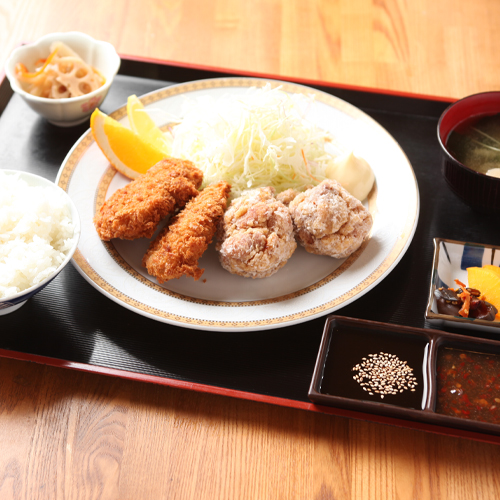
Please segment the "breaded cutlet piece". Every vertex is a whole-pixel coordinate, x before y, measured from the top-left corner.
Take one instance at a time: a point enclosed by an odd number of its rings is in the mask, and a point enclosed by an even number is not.
[[[203,173],[190,162],[183,162],[179,160],[169,161],[164,160],[149,169],[147,173],[115,192],[102,206],[94,218],[94,224],[100,238],[105,241],[115,238],[130,240],[143,237],[150,238],[163,218],[182,207],[193,197],[198,195],[197,188],[201,183]]]
[[[186,275],[198,280],[205,270],[198,267],[198,261],[210,244],[226,208],[231,186],[225,180],[210,185],[201,191],[197,197],[191,200],[181,212],[176,215],[151,244],[143,259],[143,263],[149,274],[157,278],[159,283]]]
[[[174,158],[165,158],[156,164],[155,167],[161,166],[168,169],[175,170],[194,184],[197,189],[199,189],[202,183],[203,179],[203,172],[194,165],[191,161]]]

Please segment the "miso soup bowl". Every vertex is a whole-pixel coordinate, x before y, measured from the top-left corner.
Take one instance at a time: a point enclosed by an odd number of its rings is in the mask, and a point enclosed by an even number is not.
[[[34,43],[21,46],[14,50],[6,63],[5,69],[6,75],[14,92],[21,96],[28,105],[36,112],[55,125],[65,127],[77,125],[86,121],[97,106],[101,104],[107,94],[120,66],[121,60],[113,46],[107,42],[96,40],[85,33],[75,32],[65,32],[63,33],[52,33],[44,36]],[[85,62],[99,71],[105,77],[105,83],[99,88],[85,95],[68,98],[54,99],[35,96],[23,90],[15,75],[15,67],[17,63],[22,63],[31,69],[37,60],[47,58],[50,52],[50,45],[56,41],[63,42],[76,52]]]
[[[451,105],[444,111],[439,120],[437,130],[438,139],[441,147],[441,159],[442,173],[451,190],[465,203],[476,211],[487,213],[500,213],[500,178],[493,177],[473,170],[464,165],[451,155],[446,146],[447,141],[450,133],[457,125],[470,118],[500,113],[500,91],[492,91],[472,95],[459,100]]]

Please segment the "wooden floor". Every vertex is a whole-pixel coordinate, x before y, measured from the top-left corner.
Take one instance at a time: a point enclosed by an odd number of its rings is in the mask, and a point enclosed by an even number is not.
[[[500,497],[500,447],[492,445],[268,405],[67,370],[0,358],[0,499],[286,499],[343,500],[385,499],[452,500],[492,499]],[[14,46],[53,31],[79,30],[114,44],[120,53],[291,77],[318,79],[335,83],[457,98],[476,92],[500,89],[500,1],[496,0],[140,0],[71,2],[59,0],[0,0],[0,62],[2,67]]]

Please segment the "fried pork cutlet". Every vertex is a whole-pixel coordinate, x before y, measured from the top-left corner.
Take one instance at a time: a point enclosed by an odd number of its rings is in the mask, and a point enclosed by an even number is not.
[[[168,225],[151,244],[143,259],[143,264],[147,269],[149,274],[156,277],[159,283],[186,275],[198,280],[205,270],[198,268],[198,261],[211,242],[219,222],[223,216],[230,190],[230,185],[224,180],[204,188],[196,198],[192,199],[180,213],[173,217]]]
[[[115,192],[102,206],[94,219],[94,224],[99,236],[103,240],[117,238],[130,240],[143,237],[150,238],[153,234],[159,223],[164,217],[182,207],[193,197],[198,195],[198,188],[202,183],[203,173],[190,162],[174,159],[165,159],[149,169],[147,173]]]
[[[184,160],[173,158],[165,158],[154,166],[159,168],[160,164],[163,168],[167,168],[171,170],[175,170],[179,172],[179,174],[186,178],[194,184],[197,189],[199,189],[202,183],[203,179],[203,172],[195,166],[192,162],[188,160]]]

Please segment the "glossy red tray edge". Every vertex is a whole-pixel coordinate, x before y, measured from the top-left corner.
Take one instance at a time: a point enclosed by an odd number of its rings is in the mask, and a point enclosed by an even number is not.
[[[304,85],[321,86],[369,93],[411,98],[450,103],[455,102],[456,98],[441,96],[392,90],[388,89],[376,88],[319,80],[264,73],[233,69],[222,67],[205,65],[153,58],[119,53],[121,59],[173,67],[215,72],[228,73],[237,76],[242,76],[267,79],[284,80],[293,82]],[[0,86],[6,77],[4,68],[0,68]],[[20,42],[18,46],[24,45],[31,42]]]
[[[197,392],[206,393],[280,406],[333,415],[340,417],[366,421],[438,434],[449,437],[462,438],[493,444],[500,444],[500,436],[496,436],[482,433],[457,429],[371,414],[314,404],[310,402],[306,402],[229,389],[210,385],[195,383],[157,376],[143,374],[129,371],[68,361],[54,358],[0,349],[0,357],[14,359],[20,361],[27,361],[58,368],[71,369],[84,372],[116,377],[130,380],[166,386],[178,389],[191,390]]]
[[[125,379],[161,385],[175,388],[207,393],[304,410],[405,428],[433,433],[449,437],[462,438],[493,444],[500,444],[500,436],[445,427],[371,414],[318,405],[311,402],[306,402],[223,388],[215,386],[196,383],[105,367],[91,365],[3,349],[0,349],[0,357],[23,361],[33,362],[58,368],[72,369],[84,372],[117,377]],[[153,64],[207,71],[214,71],[241,76],[272,79],[281,79],[305,85],[315,85],[378,94],[446,102],[453,102],[457,99],[356,86],[308,79],[292,78],[281,75],[275,75],[185,63],[121,54],[122,59]],[[5,72],[2,68],[0,72],[0,86],[4,85]]]
[[[315,86],[321,86],[349,90],[369,93],[403,97],[451,103],[456,101],[456,98],[415,93],[386,89],[366,87],[348,84],[344,84],[328,81],[293,77],[285,75],[276,75],[268,73],[263,73],[231,69],[223,67],[203,65],[151,58],[139,56],[119,54],[122,59],[141,62],[189,69],[227,73],[238,76],[288,81],[304,85]]]

